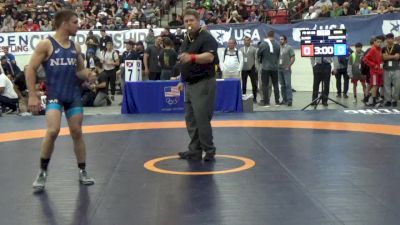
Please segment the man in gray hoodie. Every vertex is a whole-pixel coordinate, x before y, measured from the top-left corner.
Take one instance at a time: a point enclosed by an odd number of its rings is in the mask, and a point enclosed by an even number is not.
[[[271,78],[274,91],[275,103],[277,105],[279,105],[279,96],[278,73],[278,69],[280,53],[280,46],[278,42],[274,39],[274,35],[275,35],[274,31],[269,31],[266,38],[260,45],[258,53],[258,58],[261,64],[262,73],[261,77],[262,83],[262,89],[264,98],[264,102],[260,102],[260,105],[269,106],[270,100],[265,96],[270,96],[268,92],[268,88],[270,78]]]

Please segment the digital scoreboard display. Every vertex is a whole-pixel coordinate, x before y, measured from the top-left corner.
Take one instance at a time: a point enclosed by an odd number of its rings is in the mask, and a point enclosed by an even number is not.
[[[346,30],[342,29],[334,29],[330,30],[301,30],[301,57],[310,57],[333,56],[346,56],[347,54],[346,34]]]

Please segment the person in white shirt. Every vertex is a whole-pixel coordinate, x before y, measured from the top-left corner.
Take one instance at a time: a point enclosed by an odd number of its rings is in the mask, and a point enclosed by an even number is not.
[[[111,100],[114,101],[114,97],[116,89],[116,67],[120,65],[119,55],[118,54],[113,48],[113,43],[112,41],[108,41],[107,43],[106,41],[106,50],[101,53],[101,55],[100,60],[103,65],[104,70],[107,75],[107,86],[109,86],[111,90]]]
[[[236,78],[241,79],[241,73],[243,66],[243,56],[242,52],[237,49],[236,46],[237,44],[235,39],[230,39],[228,42],[228,48],[225,48],[223,56],[221,61],[220,59],[220,67],[223,75],[221,76],[224,78]]]
[[[15,112],[17,109],[18,96],[14,89],[13,83],[11,81],[3,72],[4,71],[0,70],[0,105],[4,113],[6,107],[10,108],[10,112]]]

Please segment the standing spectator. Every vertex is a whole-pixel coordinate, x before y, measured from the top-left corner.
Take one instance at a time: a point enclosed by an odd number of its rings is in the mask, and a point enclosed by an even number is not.
[[[159,62],[161,67],[161,80],[170,80],[170,79],[172,75],[172,70],[175,65],[177,61],[177,54],[174,49],[173,42],[167,37],[165,37],[163,41],[164,45],[164,49],[162,49],[158,58],[159,58]]]
[[[347,95],[349,87],[349,78],[347,70],[348,64],[348,56],[336,56],[338,57],[334,57],[334,66],[333,75],[335,75],[336,81],[337,96],[335,97],[341,98],[343,93],[343,98],[348,98],[348,95]],[[343,78],[343,90],[342,87],[342,76]]]
[[[280,44],[281,46],[279,62],[279,68],[278,72],[279,76],[279,80],[281,87],[281,91],[282,97],[283,99],[281,104],[287,104],[288,106],[292,106],[293,98],[292,94],[291,77],[292,73],[291,68],[295,61],[295,54],[293,48],[288,44],[287,43],[287,38],[284,34],[280,38]]]
[[[115,100],[116,84],[116,67],[120,65],[118,53],[114,50],[112,41],[108,41],[106,44],[106,50],[101,53],[101,55],[100,60],[103,65],[104,70],[107,75],[108,82],[107,83],[111,90],[111,100],[113,101]]]
[[[386,46],[382,49],[384,64],[383,63],[384,75],[384,94],[385,106],[390,107],[390,106],[397,107],[397,101],[399,100],[400,92],[400,67],[399,63],[400,53],[400,45],[395,43],[394,42],[394,37],[393,33],[386,34]]]
[[[274,31],[269,31],[265,40],[260,45],[258,53],[258,57],[261,63],[262,73],[261,77],[262,79],[264,102],[260,102],[260,105],[266,106],[270,106],[270,99],[267,97],[271,95],[268,92],[268,88],[270,77],[271,79],[274,90],[275,104],[278,105],[280,104],[279,99],[279,95],[278,72],[278,66],[280,54],[280,46],[274,39],[274,35],[275,35]]]
[[[249,76],[251,81],[252,86],[253,98],[253,102],[257,103],[257,93],[258,89],[257,86],[258,80],[256,68],[257,52],[257,48],[251,45],[251,38],[247,36],[244,39],[244,46],[239,50],[242,52],[243,58],[243,65],[241,73],[242,79],[242,90],[243,94],[246,94],[247,90],[247,82]]]
[[[130,41],[125,42],[126,50],[122,54],[120,62],[121,74],[121,86],[122,94],[124,94],[125,76],[125,61],[128,60],[138,60],[138,56],[134,50],[135,44],[132,40],[128,40]]]
[[[100,51],[105,51],[106,49],[106,43],[110,42],[113,43],[112,37],[108,35],[107,36],[105,29],[101,29],[100,32],[101,37],[100,40],[99,45]]]
[[[180,49],[182,43],[184,39],[184,35],[181,28],[177,28],[176,30],[175,37],[173,40],[175,48],[175,51],[178,53]]]
[[[230,39],[228,42],[228,46],[229,47],[225,48],[223,56],[220,62],[220,66],[222,73],[222,77],[225,78],[234,78],[241,79],[241,73],[243,66],[243,55],[241,51],[240,51],[236,48],[237,44],[235,39]]]
[[[85,43],[87,47],[87,51],[86,54],[88,57],[88,52],[90,51],[94,53],[96,56],[96,53],[99,47],[99,41],[97,37],[97,36],[94,35],[92,30],[90,30],[86,39]]]
[[[155,38],[153,29],[149,29],[148,32],[147,36],[146,36],[144,41],[145,41],[147,47],[148,47],[155,44]]]
[[[355,48],[355,52],[352,53],[349,58],[348,71],[349,77],[351,78],[351,82],[353,85],[354,102],[356,103],[357,101],[357,84],[359,80],[361,84],[363,89],[364,99],[367,95],[366,90],[366,77],[361,68],[361,63],[364,53],[362,50],[362,44],[360,43],[356,43]]]
[[[159,64],[158,55],[159,57],[162,47],[162,41],[163,41],[162,37],[158,36],[155,41],[155,45],[151,45],[147,47],[145,52],[144,57],[145,76],[150,80],[160,80],[161,72],[161,68]]]
[[[381,85],[382,87],[384,83],[383,81],[383,77],[384,71],[382,67],[383,67],[382,51],[380,46],[382,41],[378,38],[374,38],[373,41],[373,45],[363,59],[364,62],[369,66],[370,70],[370,83],[371,89],[370,87],[372,98],[373,96],[372,103],[373,104],[366,104],[369,106],[375,106],[379,103],[378,100],[378,90]]]

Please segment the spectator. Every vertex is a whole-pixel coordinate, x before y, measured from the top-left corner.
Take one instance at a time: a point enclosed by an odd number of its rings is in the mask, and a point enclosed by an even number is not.
[[[145,77],[151,80],[160,80],[161,72],[161,67],[159,66],[159,62],[158,57],[160,54],[162,48],[162,44],[163,40],[162,37],[158,36],[155,41],[155,45],[151,45],[147,47],[144,56],[144,64],[145,68],[144,73],[145,73]]]
[[[342,8],[339,6],[338,2],[334,1],[332,4],[332,8],[330,12],[330,17],[335,17],[342,16],[343,12]]]
[[[173,40],[175,48],[175,50],[178,54],[180,52],[180,48],[182,43],[183,43],[184,39],[184,35],[181,28],[177,28],[176,31],[174,40]]]
[[[174,19],[167,24],[171,27],[178,27],[183,25],[183,22],[177,19],[179,18],[176,13],[172,13],[172,18]]]
[[[0,32],[13,32],[14,30],[15,23],[14,19],[10,16],[12,15],[7,15],[5,19],[4,19],[2,24],[3,24],[0,30]]]
[[[314,6],[310,6],[308,12],[303,15],[303,19],[306,20],[310,19],[314,19],[318,17],[318,13],[314,8]]]
[[[106,34],[106,30],[105,29],[101,29],[100,32],[101,37],[100,40],[99,45],[100,51],[105,51],[106,49],[106,43],[110,42],[112,43],[113,41],[111,37],[112,36],[110,36]]]
[[[147,36],[146,36],[144,41],[148,47],[149,46],[154,45],[155,41],[154,31],[151,29],[149,29],[148,32]]]
[[[158,58],[161,69],[161,75],[160,79],[163,80],[170,80],[170,79],[172,75],[172,70],[175,65],[177,61],[177,57],[178,57],[177,53],[175,52],[173,43],[171,39],[167,37],[166,36],[163,40],[164,45],[164,49],[161,50]]]
[[[26,32],[28,31],[25,25],[24,25],[22,21],[18,21],[15,29],[15,32]]]
[[[236,78],[240,79],[241,77],[241,73],[243,66],[243,52],[236,48],[237,44],[235,39],[230,39],[228,42],[228,47],[224,50],[224,54],[220,61],[220,66],[222,73],[223,78]]]
[[[34,32],[40,31],[40,28],[38,24],[34,22],[32,18],[29,18],[27,22],[27,26],[26,27],[29,32],[33,31]]]
[[[361,3],[360,4],[360,12],[359,10],[358,15],[370,15],[372,13],[371,8],[368,4],[369,3],[365,0]]]
[[[16,111],[17,109],[18,96],[16,92],[14,90],[14,86],[10,79],[3,73],[0,70],[0,106],[2,106],[2,111],[7,113],[11,113]],[[6,112],[6,107],[10,108]]]

